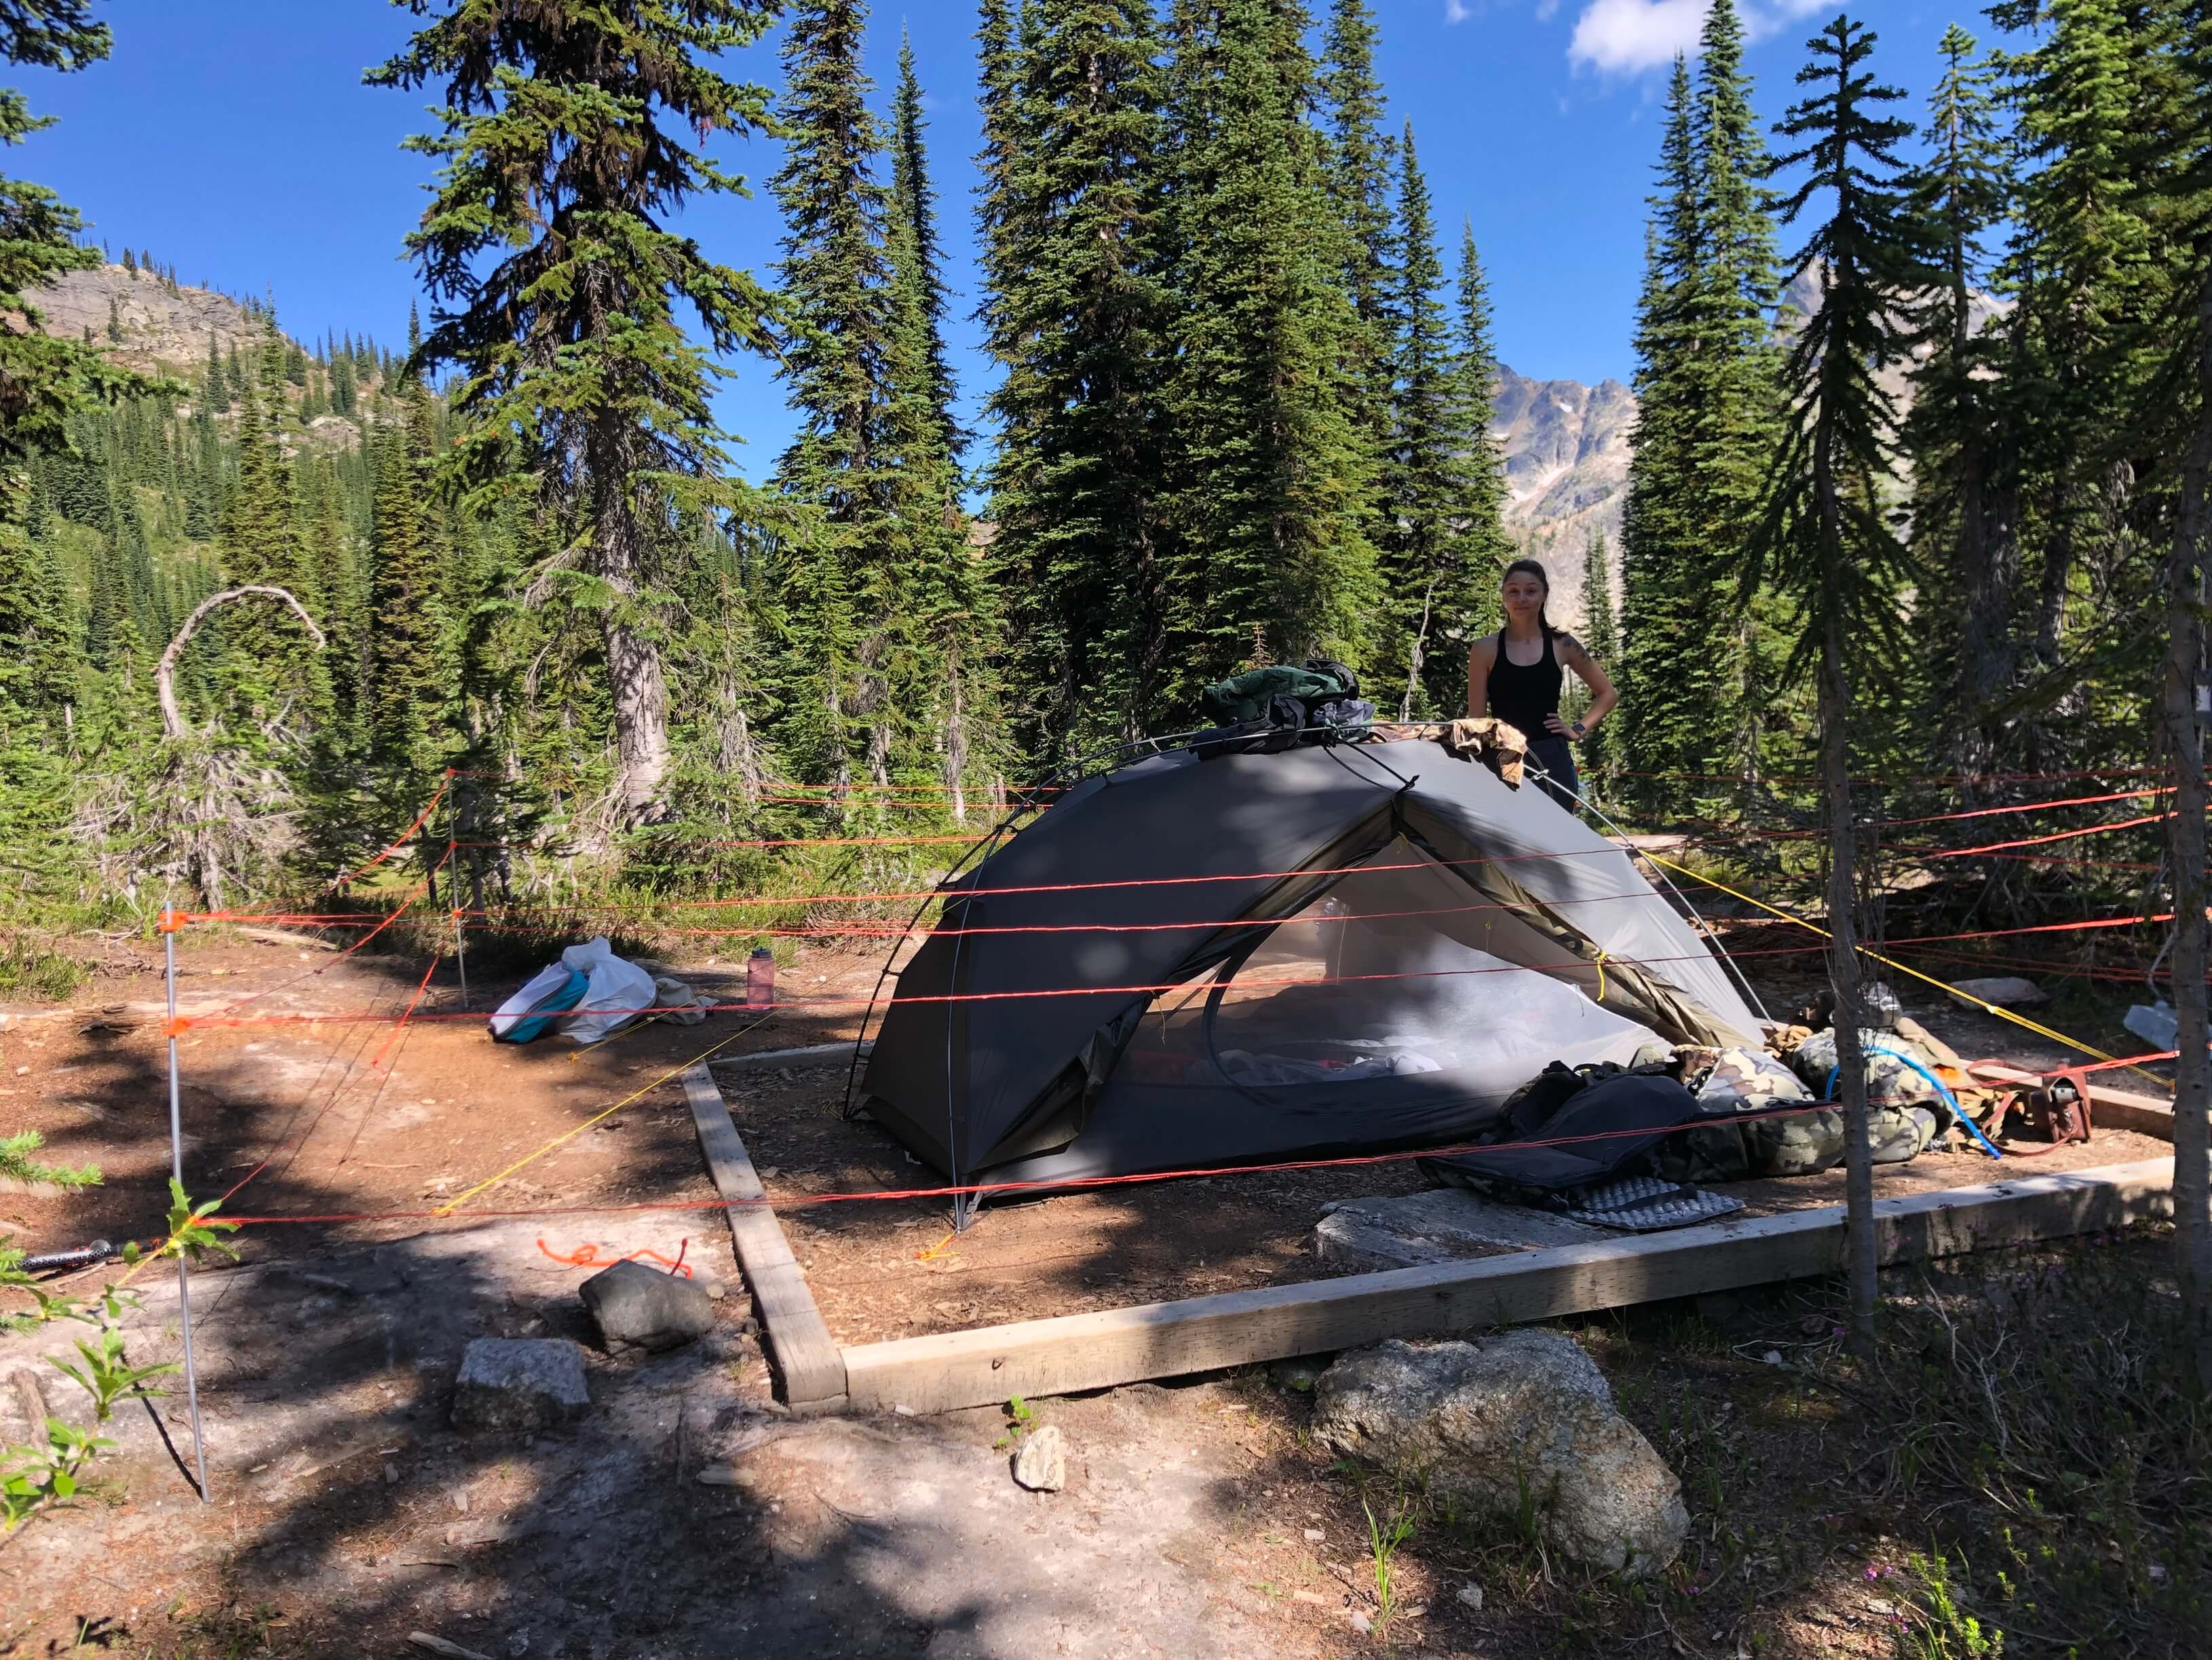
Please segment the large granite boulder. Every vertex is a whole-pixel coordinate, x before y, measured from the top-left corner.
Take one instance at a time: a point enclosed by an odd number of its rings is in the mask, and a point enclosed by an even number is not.
[[[1395,1340],[1340,1358],[1315,1386],[1314,1432],[1322,1443],[1426,1484],[1427,1492],[1466,1513],[1516,1518],[1532,1500],[1545,1541],[1573,1560],[1637,1578],[1658,1572],[1674,1560],[1686,1535],[1688,1523],[1679,1481],[1639,1432],[1616,1411],[1605,1378],[1578,1345],[1560,1332],[1522,1329],[1476,1341],[1416,1345]]]

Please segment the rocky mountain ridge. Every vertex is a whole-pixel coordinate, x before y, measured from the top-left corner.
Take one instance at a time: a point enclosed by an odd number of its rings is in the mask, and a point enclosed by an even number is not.
[[[1552,569],[1557,618],[1571,628],[1582,619],[1583,550],[1586,533],[1595,528],[1616,540],[1637,405],[1632,392],[1614,380],[1589,386],[1571,380],[1535,380],[1507,368],[1502,371],[1492,429],[1504,448],[1510,498],[1507,524]],[[170,286],[150,271],[112,264],[67,274],[55,285],[31,293],[49,334],[85,337],[132,368],[194,383],[208,362],[211,339],[219,355],[248,352],[264,337],[262,319],[228,295],[188,285]],[[346,443],[359,434],[356,421],[325,413],[316,417],[310,435],[316,442]],[[122,338],[111,342],[111,322]]]

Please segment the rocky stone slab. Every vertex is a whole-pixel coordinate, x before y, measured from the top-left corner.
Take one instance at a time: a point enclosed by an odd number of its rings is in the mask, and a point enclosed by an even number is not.
[[[1354,1270],[1374,1271],[1493,1256],[1513,1250],[1605,1241],[1617,1237],[1611,1231],[1525,1207],[1500,1203],[1463,1189],[1445,1188],[1405,1196],[1352,1199],[1333,1204],[1315,1227],[1316,1253],[1322,1261]]]
[[[1540,1534],[1552,1548],[1577,1562],[1638,1578],[1661,1572],[1678,1555],[1689,1528],[1678,1479],[1638,1430],[1615,1409],[1606,1379],[1580,1347],[1561,1332],[1521,1329],[1480,1340],[1416,1346],[1395,1339],[1342,1357],[1316,1384],[1313,1432],[1322,1444],[1373,1462],[1465,1513],[1516,1519],[1533,1502]]]
[[[1990,1005],[2003,1007],[2036,1006],[2049,1002],[2049,995],[2036,982],[2020,976],[1993,976],[1951,982],[1953,992],[1969,1006],[1977,1008]]]
[[[525,1431],[550,1428],[580,1414],[590,1404],[580,1348],[567,1340],[480,1338],[468,1344],[456,1381],[452,1417],[455,1427],[465,1430]]]

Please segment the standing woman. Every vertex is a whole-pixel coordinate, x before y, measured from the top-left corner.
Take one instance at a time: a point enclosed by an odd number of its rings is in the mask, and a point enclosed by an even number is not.
[[[1505,624],[1497,634],[1479,639],[1470,650],[1468,712],[1472,718],[1491,714],[1520,730],[1528,741],[1529,757],[1548,775],[1540,784],[1552,798],[1572,812],[1578,809],[1579,781],[1571,746],[1598,725],[1617,705],[1618,695],[1605,671],[1572,636],[1553,628],[1545,612],[1549,585],[1543,566],[1534,559],[1520,559],[1505,568],[1501,593]],[[1565,668],[1571,668],[1593,694],[1583,717],[1570,724],[1559,713]]]

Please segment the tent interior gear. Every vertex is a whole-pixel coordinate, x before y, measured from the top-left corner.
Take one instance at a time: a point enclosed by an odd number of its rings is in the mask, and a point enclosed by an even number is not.
[[[1451,1145],[1496,1124],[1508,1097],[1550,1061],[1630,1063],[1656,1044],[1758,1045],[1759,1027],[1707,944],[1637,872],[1629,856],[1547,798],[1429,742],[1410,739],[1257,753],[1169,751],[1083,782],[946,890],[941,918],[902,970],[865,1073],[866,1110],[924,1163],[957,1182],[1042,1182]]]

